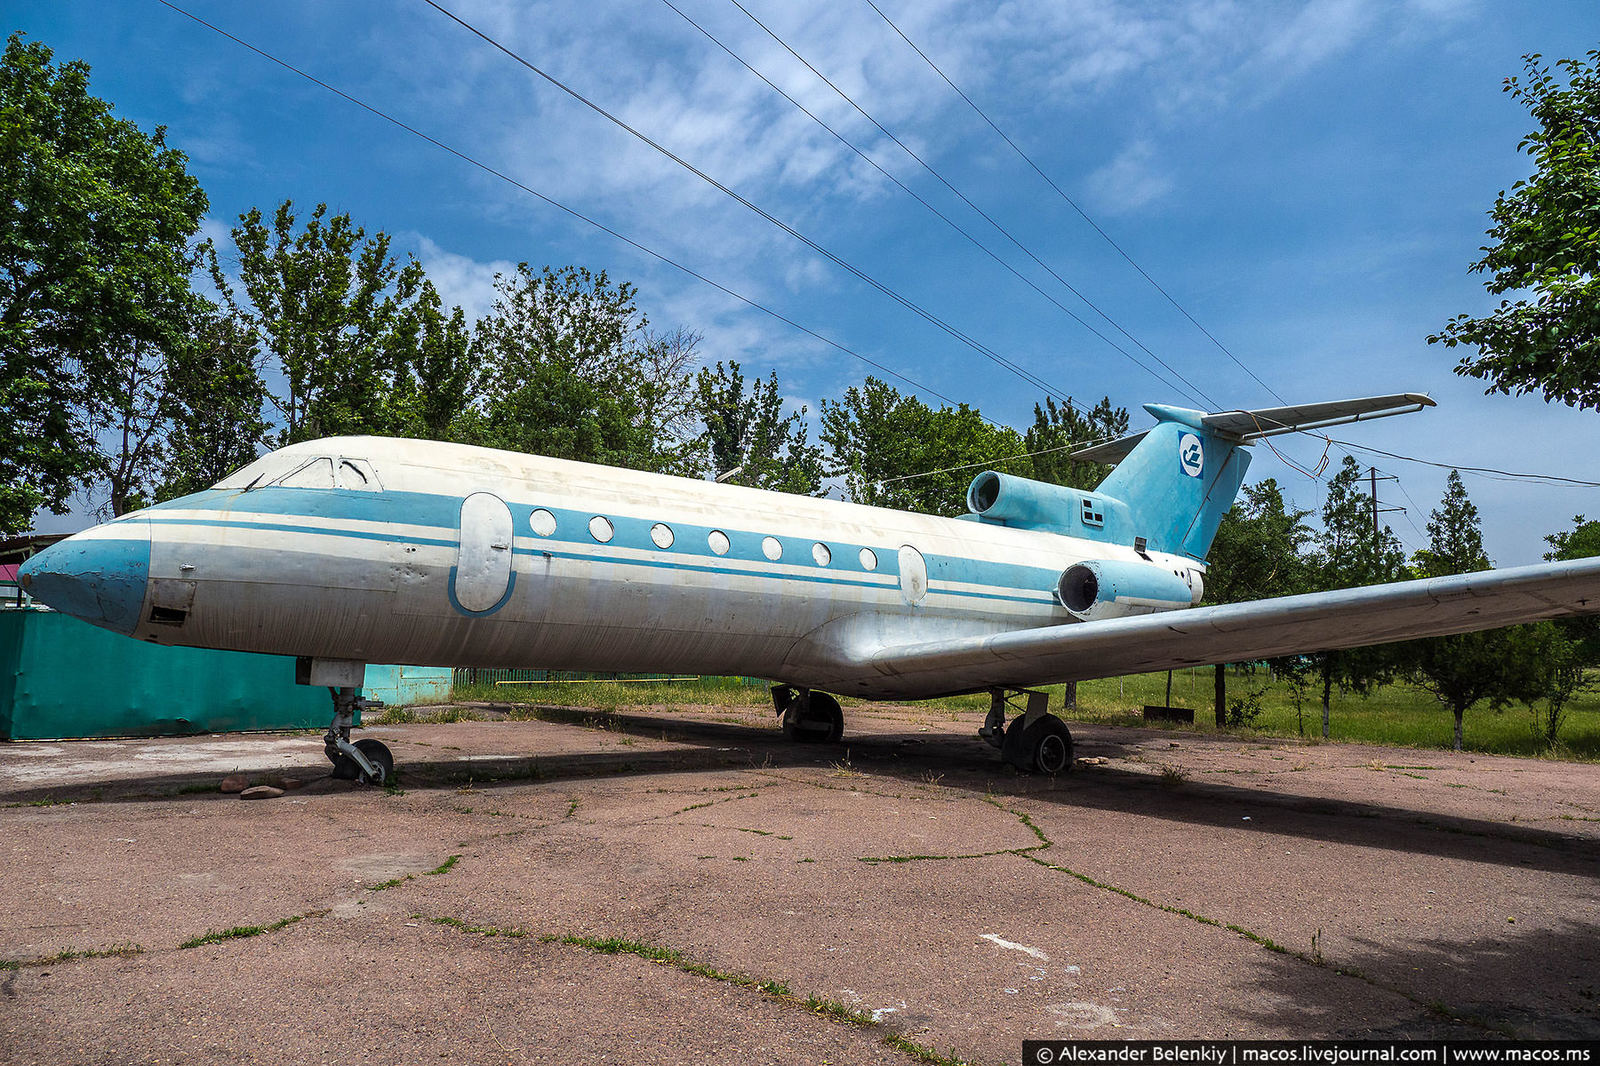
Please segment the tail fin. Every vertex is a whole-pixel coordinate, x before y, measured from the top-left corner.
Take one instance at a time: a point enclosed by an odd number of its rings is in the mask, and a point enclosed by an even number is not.
[[[1126,506],[1135,534],[1151,549],[1204,560],[1224,515],[1231,508],[1250,461],[1250,453],[1240,447],[1262,437],[1421,410],[1435,402],[1421,394],[1400,394],[1298,406],[1212,414],[1161,405],[1144,406],[1159,422],[1149,431],[1075,452],[1072,457],[1119,464],[1095,491]]]

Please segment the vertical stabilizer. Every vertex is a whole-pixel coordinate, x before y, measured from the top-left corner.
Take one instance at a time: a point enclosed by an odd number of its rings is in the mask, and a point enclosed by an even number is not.
[[[1131,515],[1134,535],[1145,540],[1147,548],[1204,560],[1223,517],[1233,504],[1252,457],[1236,437],[1221,435],[1204,425],[1205,413],[1152,404],[1144,409],[1158,419],[1158,425],[1142,435],[1095,492],[1123,502]]]

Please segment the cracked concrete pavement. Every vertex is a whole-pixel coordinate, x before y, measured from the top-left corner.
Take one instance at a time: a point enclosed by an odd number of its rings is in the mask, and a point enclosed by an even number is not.
[[[402,789],[389,792],[330,780],[316,736],[265,735],[0,745],[0,847],[6,874],[0,919],[0,1060],[15,1062],[323,1061],[570,1062],[810,1062],[1017,1061],[1024,1037],[1600,1036],[1600,767],[1540,761],[1076,723],[1080,766],[1056,780],[1015,774],[972,734],[977,721],[914,707],[855,707],[839,748],[787,744],[757,706],[566,714],[567,721],[421,722],[364,729],[394,748]],[[307,780],[281,798],[249,803],[213,789],[231,771]]]

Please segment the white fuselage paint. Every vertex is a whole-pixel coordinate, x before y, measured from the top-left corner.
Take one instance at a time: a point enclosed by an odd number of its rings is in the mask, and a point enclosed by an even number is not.
[[[265,457],[212,490],[129,515],[100,529],[114,538],[125,521],[148,520],[151,538],[149,588],[134,636],[157,642],[367,662],[606,671],[738,674],[863,697],[910,698],[947,694],[935,678],[907,679],[868,662],[883,647],[1073,622],[1053,593],[1061,570],[1087,558],[1142,562],[1188,573],[1194,562],[1080,538],[457,445],[378,438],[339,438],[296,445]],[[266,487],[318,456],[364,460],[364,475],[321,484],[311,474],[297,475],[304,487]],[[183,610],[181,624],[151,620],[156,605]],[[994,677],[993,686],[1041,679]]]

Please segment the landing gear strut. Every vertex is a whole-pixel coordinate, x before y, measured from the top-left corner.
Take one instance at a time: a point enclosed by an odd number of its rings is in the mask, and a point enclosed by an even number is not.
[[[841,739],[843,732],[843,715],[838,701],[826,693],[783,685],[774,685],[771,690],[775,711],[781,716],[783,732],[788,739],[801,742],[832,743]]]
[[[330,687],[334,705],[334,718],[325,737],[325,753],[333,765],[332,777],[345,780],[355,780],[369,784],[385,784],[393,773],[394,760],[388,748],[376,739],[364,739],[354,744],[349,740],[355,713],[382,705],[362,698],[358,687]]]
[[[1022,772],[1038,772],[1053,775],[1069,771],[1073,764],[1073,741],[1069,730],[1060,718],[1048,713],[1048,694],[1043,691],[991,689],[991,708],[980,733],[983,738],[1000,750],[1003,760]],[[1013,696],[1027,696],[1026,710],[1006,724],[1006,714]]]

